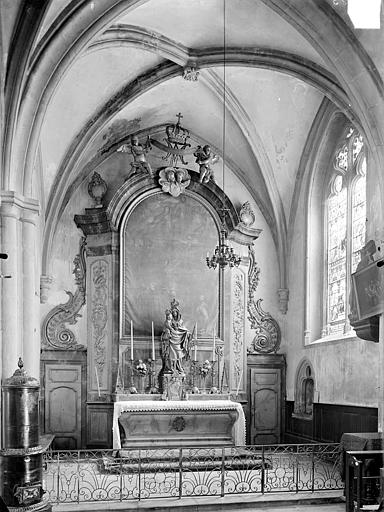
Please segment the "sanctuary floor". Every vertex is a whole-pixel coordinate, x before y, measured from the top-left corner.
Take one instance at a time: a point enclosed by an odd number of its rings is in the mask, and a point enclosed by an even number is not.
[[[172,512],[189,511],[197,512],[200,510],[206,512],[210,511],[215,512],[215,511],[236,512],[242,510],[246,510],[250,512],[262,511],[279,512],[345,512],[345,503],[336,503],[312,505],[308,504],[303,504],[299,505],[293,504],[285,504],[281,506],[277,506],[268,504],[259,504],[252,506],[248,503],[238,504],[232,507],[220,504],[203,505],[201,506],[195,505],[191,507],[180,505],[176,508],[169,506],[162,507],[158,501],[156,505],[150,506],[147,502],[145,507],[140,504],[136,504],[135,508],[125,507],[122,509],[114,508],[110,508],[111,504],[106,507],[100,504],[96,505],[94,504],[92,508],[92,512],[111,512],[121,510],[156,510],[156,512]],[[72,504],[63,506],[53,506],[53,512],[76,512],[89,510],[83,508],[83,505]]]
[[[272,494],[264,496],[245,495],[241,496],[227,496],[223,498],[206,497],[156,500],[145,500],[138,502],[130,502],[118,503],[114,502],[92,503],[65,503],[53,505],[53,512],[116,512],[137,510],[163,512],[214,512],[218,511],[235,512],[242,510],[247,511],[294,512],[345,512],[346,506],[340,491],[331,491],[324,493],[302,493],[299,497],[296,493],[278,494]]]

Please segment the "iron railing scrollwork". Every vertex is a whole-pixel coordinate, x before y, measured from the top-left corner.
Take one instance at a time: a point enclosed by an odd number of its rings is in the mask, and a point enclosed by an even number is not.
[[[80,451],[53,451],[45,454],[44,488],[51,503],[59,503],[139,500],[172,497],[176,498],[205,496],[218,496],[255,493],[260,494],[287,492],[308,492],[344,489],[338,466],[340,453],[338,444],[302,444],[298,445],[275,445],[234,447],[192,448],[162,448]]]

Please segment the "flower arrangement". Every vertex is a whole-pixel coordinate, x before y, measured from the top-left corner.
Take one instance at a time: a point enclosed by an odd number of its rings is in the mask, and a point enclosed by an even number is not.
[[[148,369],[145,363],[141,360],[139,360],[136,366],[136,370],[137,370],[140,376],[144,376],[147,374],[148,370]]]
[[[200,368],[200,370],[199,370],[202,377],[206,377],[208,373],[211,369],[212,368],[211,364],[209,360],[205,360],[203,364]]]

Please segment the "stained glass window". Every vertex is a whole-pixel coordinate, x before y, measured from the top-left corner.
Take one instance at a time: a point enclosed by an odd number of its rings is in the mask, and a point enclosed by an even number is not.
[[[327,267],[326,271],[327,295],[326,321],[327,327],[323,334],[332,334],[344,331],[347,323],[349,287],[349,275],[355,271],[360,258],[360,251],[365,243],[366,197],[366,169],[367,165],[363,139],[357,131],[351,128],[335,154],[334,165],[335,172],[332,176],[328,192],[326,214]]]

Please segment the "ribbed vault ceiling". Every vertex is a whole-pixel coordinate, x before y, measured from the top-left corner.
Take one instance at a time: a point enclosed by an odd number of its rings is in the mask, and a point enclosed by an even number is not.
[[[312,126],[318,125],[318,117],[325,98],[353,118],[351,101],[342,88],[343,78],[334,65],[347,69],[341,52],[339,65],[324,49],[328,42],[308,21],[313,13],[325,20],[335,40],[329,42],[329,50],[339,52],[339,41],[351,41],[348,26],[333,24],[333,10],[326,2],[294,2],[284,6],[289,0],[102,0],[39,0],[44,7],[34,15],[39,25],[33,34],[25,75],[17,83],[17,69],[13,70],[19,94],[14,93],[14,113],[6,135],[10,143],[4,156],[5,168],[21,168],[20,175],[5,178],[5,186],[23,189],[26,194],[39,195],[45,211],[48,246],[55,226],[74,188],[92,172],[92,162],[99,164],[134,132],[148,133],[156,126],[175,121],[177,112],[183,113],[182,124],[194,134],[194,141],[208,143],[222,156],[225,145],[226,172],[233,172],[243,183],[267,219],[283,262],[288,236],[288,220],[296,210],[300,178],[303,174],[300,164]],[[184,80],[182,76],[185,66],[196,66],[200,73],[198,82]],[[380,85],[373,68],[368,66],[374,84]],[[32,185],[38,173],[41,177],[41,188]],[[9,10],[15,20],[15,5],[8,2]],[[367,57],[355,46],[361,62]]]
[[[219,57],[217,64],[201,70],[198,83],[182,80],[182,67],[204,55],[208,63],[219,49],[222,54],[224,39],[224,13],[222,0],[153,0],[139,3],[117,19],[80,55],[63,76],[48,105],[41,130],[40,145],[44,177],[44,195],[48,199],[64,171],[63,164],[72,152],[75,135],[81,135],[75,141],[89,145],[79,156],[77,168],[79,172],[98,149],[103,134],[112,132],[117,120],[139,120],[138,129],[146,129],[158,124],[174,121],[179,110],[184,116],[182,124],[220,150],[223,146],[223,65]],[[225,48],[228,58],[230,52],[254,51],[281,52],[280,70],[266,60],[264,68],[250,67],[245,55],[236,66],[226,63],[226,155],[242,173],[250,188],[266,186],[266,194],[272,194],[275,207],[284,207],[279,216],[288,218],[297,168],[307,135],[323,97],[323,92],[306,82],[304,78],[285,73],[284,66],[285,53],[296,60],[324,66],[323,61],[307,41],[290,25],[262,3],[254,0],[234,0],[226,2],[225,21]],[[106,106],[118,96],[120,91],[138,77],[150,75],[159,66],[168,62],[181,66],[178,76],[164,80],[132,99],[128,97],[121,108],[106,115]],[[64,1],[53,1],[38,37],[44,36],[55,18],[64,10]],[[88,141],[85,127],[101,118],[96,133]]]

